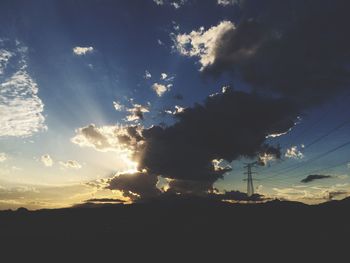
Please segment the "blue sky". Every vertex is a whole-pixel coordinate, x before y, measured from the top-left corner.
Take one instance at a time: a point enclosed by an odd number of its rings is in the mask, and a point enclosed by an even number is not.
[[[211,94],[220,93],[223,86],[231,86],[236,90],[251,91],[250,85],[239,79],[226,74],[214,77],[203,74],[198,56],[182,54],[176,47],[176,37],[182,34],[189,35],[191,31],[203,32],[225,21],[235,24],[240,21],[239,7],[232,0],[220,5],[217,0],[197,1],[122,1],[72,1],[37,0],[33,1],[2,1],[0,11],[0,63],[3,72],[0,76],[2,92],[15,73],[23,81],[12,83],[0,102],[5,110],[0,112],[3,127],[11,123],[11,127],[0,130],[0,208],[12,208],[23,206],[33,208],[66,206],[93,197],[122,197],[121,192],[86,186],[86,183],[108,178],[114,173],[135,168],[119,150],[98,149],[72,141],[82,128],[94,123],[96,128],[131,123],[125,120],[136,108],[144,110],[144,120],[137,119],[132,122],[147,127],[164,123],[169,125],[175,122],[172,116],[163,111],[174,111],[176,106],[186,108],[202,102]],[[291,172],[285,171],[269,179],[264,179],[281,170],[297,163],[303,163],[349,140],[350,125],[346,125],[308,148],[303,147],[345,121],[349,115],[349,97],[337,97],[323,104],[303,112],[300,121],[288,134],[267,140],[274,144],[280,143],[282,147],[282,160],[272,160],[264,167],[256,167],[258,181],[254,182],[257,191],[268,196],[294,199],[312,203],[322,201],[329,191],[348,191],[348,159],[350,147],[344,147],[308,165],[303,166]],[[248,161],[243,158],[232,163],[233,170],[217,181],[215,185],[219,190],[245,190],[243,162]],[[334,178],[319,181],[306,185],[299,182],[312,172],[324,168],[320,173],[331,174]],[[155,84],[165,89],[159,96],[153,89]],[[24,87],[26,94],[17,94],[18,87]],[[122,106],[123,110],[116,110],[113,101]],[[54,191],[45,189],[59,189],[60,194],[53,196]],[[14,109],[29,114],[14,114]],[[10,102],[16,99],[20,102],[14,106]],[[289,156],[285,155],[287,149],[291,149]],[[333,169],[326,168],[341,164]],[[37,86],[38,92],[33,91]]]

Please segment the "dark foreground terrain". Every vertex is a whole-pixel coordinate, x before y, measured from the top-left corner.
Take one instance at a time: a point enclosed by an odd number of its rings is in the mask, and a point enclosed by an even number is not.
[[[335,201],[316,206],[308,206],[300,203],[276,201],[260,204],[232,204],[194,199],[183,199],[174,201],[160,201],[149,203],[126,205],[108,205],[92,208],[85,207],[50,210],[28,211],[24,209],[0,212],[1,251],[5,252],[12,248],[17,251],[12,256],[27,256],[48,253],[55,258],[64,258],[73,253],[80,255],[81,259],[93,257],[102,258],[111,258],[113,262],[121,262],[117,260],[126,257],[130,259],[141,257],[145,262],[147,258],[157,258],[164,262],[171,258],[183,262],[201,262],[205,261],[218,262],[224,258],[233,260],[243,256],[248,263],[253,259],[276,259],[280,262],[288,262],[292,259],[302,263],[307,256],[313,262],[319,258],[333,261],[345,253],[348,261],[350,257],[350,199]]]

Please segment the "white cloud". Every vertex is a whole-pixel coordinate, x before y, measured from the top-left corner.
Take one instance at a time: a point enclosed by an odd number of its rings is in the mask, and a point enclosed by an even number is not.
[[[152,76],[150,72],[146,70],[144,76],[145,79],[150,79]]]
[[[165,73],[161,73],[161,80],[165,80],[166,79],[168,75]]]
[[[64,166],[66,168],[79,169],[83,167],[76,161],[74,160],[69,160],[65,162],[60,162],[60,165]]]
[[[169,91],[171,86],[169,86],[169,87],[162,84],[156,83],[155,82],[152,86],[152,88],[156,93],[159,97],[163,96],[164,93],[168,91]]]
[[[294,146],[290,147],[290,148],[286,150],[285,157],[289,158],[298,159],[302,159],[304,157],[303,153],[299,151],[297,146]]]
[[[80,128],[76,130],[76,134],[71,140],[71,142],[80,146],[81,147],[90,147],[102,152],[117,152],[121,153],[129,151],[123,143],[119,139],[126,136],[130,137],[128,133],[127,128],[121,125],[117,125],[105,126],[98,127],[93,124],[88,125],[88,126]],[[142,126],[137,126],[135,131],[141,135]],[[138,143],[136,141],[130,143],[130,145]],[[131,137],[130,140],[134,140]]]
[[[117,111],[123,112],[127,112],[126,118],[124,120],[129,122],[143,120],[144,116],[144,112],[145,113],[149,112],[150,103],[146,104],[148,105],[144,105],[133,103],[133,102],[132,98],[130,101],[132,106],[131,107],[127,107],[119,102],[118,101],[114,101],[113,103],[114,107]]]
[[[180,4],[176,2],[172,2],[171,5],[176,9],[180,8]]]
[[[237,4],[239,3],[239,0],[217,0],[217,4],[223,6],[225,6]]]
[[[11,51],[10,53],[9,51],[4,49],[0,49],[0,74],[1,76],[4,72],[4,71],[8,64],[10,59],[13,55]]]
[[[87,53],[92,53],[94,50],[94,48],[90,46],[91,47],[82,47],[78,46],[73,48],[73,53],[79,56],[89,54]]]
[[[0,163],[3,162],[5,162],[8,158],[7,154],[3,153],[0,153]]]
[[[144,113],[150,112],[149,111],[149,107],[147,106],[142,105],[138,104],[133,104],[133,106],[132,108],[128,108],[127,110],[129,113],[126,117],[126,121],[130,121],[128,122],[143,120],[144,116],[143,118]]]
[[[51,157],[49,156],[51,155],[46,154],[44,155],[42,155],[41,158],[41,162],[47,167],[51,167],[53,164],[54,163]]]
[[[164,0],[153,0],[153,2],[154,2],[158,5],[163,5],[164,4]]]
[[[169,114],[174,115],[184,112],[186,108],[176,105],[175,104],[175,109],[174,111],[170,110],[165,110],[165,113]]]
[[[187,1],[188,0],[177,0],[173,1],[165,0],[153,0],[153,2],[160,6],[165,5],[165,4],[169,5],[169,4],[176,9],[177,9],[184,5]]]
[[[12,76],[0,84],[0,136],[8,136],[27,137],[32,135],[37,132],[47,129],[44,123],[46,118],[42,115],[44,108],[44,104],[38,96],[38,85],[23,68],[16,72]]]
[[[201,72],[206,67],[214,63],[215,59],[215,51],[217,46],[217,42],[222,36],[223,34],[236,29],[233,23],[229,21],[222,21],[216,26],[214,26],[205,31],[203,26],[197,31],[193,31],[188,34],[180,34],[176,35],[174,40],[175,46],[174,46],[180,54],[191,57],[199,57],[199,61],[201,65]]]
[[[117,101],[113,101],[113,105],[116,111],[123,111],[125,108],[125,106],[121,104],[121,103]]]

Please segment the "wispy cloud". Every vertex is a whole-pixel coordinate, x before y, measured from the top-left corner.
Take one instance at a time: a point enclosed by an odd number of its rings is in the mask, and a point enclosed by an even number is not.
[[[66,168],[78,169],[82,168],[81,164],[80,164],[75,160],[69,160],[65,162],[60,161],[62,162],[58,162],[61,163],[59,164]]]
[[[32,135],[37,132],[47,129],[45,122],[45,118],[42,114],[44,110],[44,104],[38,96],[39,88],[37,84],[31,77],[27,71],[27,60],[26,56],[27,48],[23,47],[16,49],[16,55],[21,59],[13,65],[17,70],[12,75],[4,79],[0,86],[0,136],[6,136],[27,137]],[[11,60],[6,62],[11,64]]]

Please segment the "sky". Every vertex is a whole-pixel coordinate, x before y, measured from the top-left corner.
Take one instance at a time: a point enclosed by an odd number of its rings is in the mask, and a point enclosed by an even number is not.
[[[312,204],[349,196],[350,147],[349,92],[349,39],[346,26],[349,19],[344,10],[350,5],[345,1],[286,1],[283,5],[275,0],[258,1],[254,0],[132,0],[128,1],[94,0],[5,0],[0,3],[0,145],[0,209],[13,209],[24,206],[30,209],[65,207],[95,199],[106,198],[130,202],[160,196],[167,193],[186,194],[223,194],[237,191],[246,192],[245,163],[254,163],[254,191],[266,197],[300,201]]]

